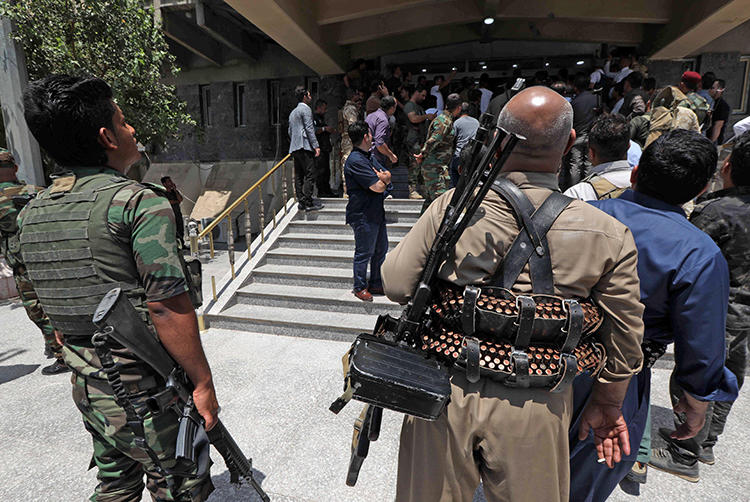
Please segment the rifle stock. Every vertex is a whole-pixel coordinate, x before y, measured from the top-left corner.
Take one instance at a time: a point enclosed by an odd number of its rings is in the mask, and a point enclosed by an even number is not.
[[[119,288],[114,288],[106,294],[98,306],[93,318],[93,323],[102,331],[106,330],[110,337],[126,348],[150,366],[166,380],[167,386],[178,399],[161,398],[149,404],[149,408],[158,406],[160,402],[166,402],[178,407],[178,401],[184,404],[175,411],[181,416],[176,447],[176,458],[181,473],[189,472],[196,462],[196,456],[193,446],[195,438],[200,434],[204,424],[203,418],[198,414],[192,399],[193,386],[182,369],[169,354],[143,320]],[[244,454],[219,419],[211,431],[204,431],[210,442],[224,459],[232,482],[237,483],[240,477],[249,482],[264,502],[271,500],[254,478],[251,461]]]

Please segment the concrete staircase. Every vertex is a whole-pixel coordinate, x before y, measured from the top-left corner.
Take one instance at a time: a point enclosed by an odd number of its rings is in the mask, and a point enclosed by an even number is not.
[[[358,333],[371,331],[379,314],[388,313],[398,316],[403,308],[384,297],[375,297],[374,302],[362,302],[352,295],[352,262],[354,251],[354,238],[350,227],[345,224],[346,199],[324,199],[325,209],[310,213],[298,212],[294,207],[241,271],[235,281],[225,280],[218,302],[212,302],[204,313],[211,326],[245,331],[337,340],[352,340]],[[392,249],[408,231],[419,216],[422,202],[400,199],[388,199],[385,204],[387,215],[389,244]]]

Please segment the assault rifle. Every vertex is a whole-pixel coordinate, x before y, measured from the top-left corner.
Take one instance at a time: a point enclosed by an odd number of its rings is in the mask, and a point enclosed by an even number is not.
[[[461,181],[455,191],[445,213],[439,230],[434,240],[419,282],[411,300],[403,312],[395,332],[387,335],[390,341],[415,347],[419,345],[420,333],[427,315],[439,267],[446,259],[467,226],[518,142],[526,138],[505,131],[497,126],[493,116],[485,113],[481,118],[477,137],[471,145],[471,160],[464,166]],[[355,425],[350,461],[347,476],[347,485],[352,486],[356,483],[361,466],[369,451],[369,443],[377,439],[382,417],[382,408],[367,404]]]
[[[198,466],[199,454],[195,447],[195,439],[204,434],[223,458],[230,473],[230,481],[238,484],[240,477],[248,481],[264,502],[271,500],[253,477],[252,460],[246,457],[219,419],[210,431],[204,431],[204,420],[196,410],[192,397],[193,386],[183,369],[176,363],[151,331],[119,288],[114,288],[107,293],[98,306],[93,318],[93,323],[101,330],[96,336],[103,335],[116,341],[150,366],[166,381],[166,391],[153,396],[147,400],[146,405],[153,412],[157,413],[169,408],[174,409],[180,417],[175,457],[177,464],[171,473],[182,477],[191,472]]]

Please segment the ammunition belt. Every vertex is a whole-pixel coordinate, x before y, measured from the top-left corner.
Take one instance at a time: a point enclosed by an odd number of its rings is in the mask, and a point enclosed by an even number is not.
[[[589,299],[572,300],[550,295],[537,295],[517,296],[505,288],[490,287],[482,288],[468,287],[463,291],[456,286],[445,283],[439,286],[432,306],[428,328],[423,330],[416,344],[423,351],[445,362],[464,368],[470,381],[475,381],[484,376],[514,387],[546,387],[554,391],[562,391],[577,374],[586,372],[597,373],[606,361],[604,346],[591,336],[602,323],[602,316],[597,306]]]

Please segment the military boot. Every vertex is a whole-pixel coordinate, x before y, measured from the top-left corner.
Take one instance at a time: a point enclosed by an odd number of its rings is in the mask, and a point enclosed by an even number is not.
[[[412,199],[419,200],[423,199],[423,196],[418,192],[416,187],[410,184],[409,189],[409,199]]]
[[[49,366],[43,368],[41,372],[42,374],[47,376],[60,374],[65,373],[71,371],[69,367],[61,360],[57,360]]]

